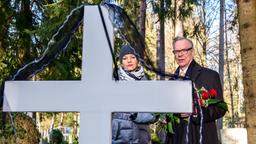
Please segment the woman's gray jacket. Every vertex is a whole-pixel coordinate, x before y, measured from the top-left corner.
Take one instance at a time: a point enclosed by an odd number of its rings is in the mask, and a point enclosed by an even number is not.
[[[154,114],[150,113],[122,113],[118,112],[120,113],[113,113],[112,116],[112,144],[149,144],[151,140],[149,125],[148,124],[156,121]]]
[[[143,113],[137,112],[133,113],[125,112],[114,112],[116,113],[112,113],[112,144],[148,144],[152,141],[151,140],[149,125],[150,123],[154,123],[157,119],[153,113]],[[145,79],[145,77],[144,77],[140,79]]]

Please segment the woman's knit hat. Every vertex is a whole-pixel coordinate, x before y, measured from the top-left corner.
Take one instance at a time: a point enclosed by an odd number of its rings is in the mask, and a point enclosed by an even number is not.
[[[139,56],[137,52],[136,52],[134,48],[129,45],[125,45],[123,46],[122,46],[120,50],[120,54],[119,59],[120,59],[120,63],[122,63],[122,58],[127,54],[131,54],[135,55],[138,60],[139,60]]]

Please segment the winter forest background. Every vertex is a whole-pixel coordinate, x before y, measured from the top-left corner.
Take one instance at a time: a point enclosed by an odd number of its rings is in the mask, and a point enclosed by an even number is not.
[[[232,128],[247,128],[248,136],[248,143],[252,143],[256,141],[256,119],[255,115],[256,95],[255,86],[256,76],[255,68],[256,62],[256,38],[255,34],[256,28],[256,2],[252,1],[232,0],[141,0],[134,1],[122,0],[13,0],[8,1],[0,1],[0,84],[3,85],[4,80],[17,69],[41,55],[51,37],[57,29],[63,22],[71,10],[82,4],[99,4],[103,2],[113,3],[123,8],[134,23],[143,37],[147,45],[146,51],[152,55],[151,59],[158,68],[167,72],[173,73],[177,66],[172,53],[172,39],[176,36],[185,36],[192,39],[195,45],[196,53],[196,61],[204,66],[215,70],[219,72],[223,86],[225,100],[228,104],[229,110],[225,117],[217,123],[219,129]],[[18,143],[36,143],[38,139],[48,142],[51,136],[55,138],[64,137],[66,142],[77,143],[79,130],[79,113],[50,112],[44,113],[32,112],[34,113],[15,113],[6,115],[6,125],[0,129],[0,143],[11,143],[15,141]],[[72,40],[67,49],[52,63],[30,80],[80,80],[81,76],[82,24]],[[155,80],[166,79],[153,73],[147,72],[150,78]],[[155,133],[154,126],[152,126],[152,136]],[[118,38],[115,42],[118,47]],[[15,129],[11,126],[15,124]]]

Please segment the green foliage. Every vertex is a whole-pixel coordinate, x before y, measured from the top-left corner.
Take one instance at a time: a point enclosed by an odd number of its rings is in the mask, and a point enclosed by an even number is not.
[[[191,17],[191,16],[193,12],[194,7],[197,3],[196,0],[188,0],[184,1],[184,2],[181,6],[180,8],[179,6],[179,10],[181,14],[181,18],[184,19],[182,18],[187,18]]]
[[[63,137],[64,139],[63,135],[60,130],[56,129],[54,129],[51,131],[50,138],[50,144],[61,144],[63,141]]]
[[[17,143],[22,144],[35,143],[39,143],[40,135],[39,131],[37,129],[36,125],[32,119],[32,118],[27,115],[23,113],[12,113],[14,121],[14,127],[11,122],[11,120],[8,114],[7,115],[5,128],[0,130],[0,143]],[[3,122],[2,119],[0,120],[1,126],[3,125],[2,122]],[[15,128],[16,133],[14,131],[13,127],[14,128]],[[2,114],[3,113],[0,113],[0,117]]]
[[[82,25],[75,34],[72,39],[65,51],[64,53],[63,53],[51,64],[48,67],[38,74],[37,78],[39,79],[50,80],[77,80],[81,78],[81,70],[82,36]],[[42,53],[47,46],[47,44],[50,39],[58,29],[63,23],[66,17],[70,12],[73,9],[81,4],[80,2],[66,1],[60,1],[57,3],[52,4],[48,5],[45,5],[44,18],[40,27],[36,30],[38,35],[43,43]],[[64,37],[64,33],[63,31],[63,35]]]
[[[180,122],[180,120],[178,116],[175,115],[177,114],[171,113],[158,113],[159,121],[158,128],[156,129],[160,130],[164,130],[164,132],[169,133],[175,134],[173,133],[175,133],[173,129],[173,124],[177,123],[178,125]]]
[[[159,21],[160,19],[165,20],[166,18],[170,18],[170,16],[174,16],[175,14],[174,6],[172,5],[172,1],[166,0],[160,0],[156,1],[151,1],[151,4],[153,9],[153,13],[158,15]],[[161,6],[161,2],[162,4],[163,2],[165,7],[163,9]]]
[[[152,144],[163,144],[163,142],[162,142],[166,137],[167,135],[171,134],[175,134],[173,127],[174,124],[179,124],[180,122],[180,118],[176,115],[178,114],[170,113],[156,113],[156,115],[159,119],[155,124],[154,123],[155,127],[153,131],[151,132],[152,140]]]
[[[72,135],[72,140],[73,144],[79,144],[79,140],[77,136]]]
[[[151,133],[152,144],[164,144],[162,143],[161,142],[158,137],[156,133]]]
[[[227,103],[223,102],[224,101],[219,101],[215,99],[208,103],[210,105],[215,105],[220,108],[226,111],[228,111],[228,108]]]
[[[139,19],[140,5],[140,1],[132,1],[132,2],[128,0],[117,0],[116,2],[124,9],[129,17],[134,23],[137,26],[135,27],[139,27]]]
[[[32,1],[17,0],[13,1],[0,1],[0,26],[1,33],[0,38],[0,83],[18,68],[30,61],[41,56],[47,46],[48,41],[57,30],[71,10],[83,3],[99,4],[103,0],[64,0]],[[83,29],[82,25],[75,34],[65,52],[64,52],[50,65],[38,74],[35,78],[37,80],[78,80],[81,78],[82,38],[82,33]],[[17,113],[15,116],[15,120],[17,132],[17,142],[24,143],[37,143],[39,135],[35,128],[35,125],[31,118]],[[156,1],[152,1],[154,13],[159,15],[159,18],[169,19],[176,20],[174,1],[165,1],[165,9],[161,10],[159,4],[160,0]],[[118,0],[118,2],[125,10],[137,27],[138,27],[139,13],[139,1]],[[159,128],[164,130],[166,132],[173,133],[172,124],[175,123],[179,123],[179,119],[173,114],[162,114],[159,116],[167,122],[165,123],[159,123]],[[14,143],[14,136],[9,117],[8,116],[5,130],[0,130],[0,143]],[[185,19],[191,16],[193,9],[196,4],[196,0],[186,0],[184,4],[179,9],[181,12],[181,18]],[[73,127],[78,125],[73,118],[74,114],[70,113],[65,113],[64,122],[63,126]],[[193,29],[193,37],[201,33],[205,26],[196,23]],[[116,36],[115,43],[115,53],[119,53],[119,48],[125,42],[120,38]],[[45,113],[40,116],[40,121],[49,121],[52,117],[53,113]],[[155,41],[152,35],[146,40],[152,45],[148,45],[155,49]],[[55,122],[54,121],[55,126],[60,123],[59,113],[56,113]],[[78,138],[75,134],[72,135],[73,143],[78,143]],[[159,142],[158,137],[154,133],[152,138],[155,143]],[[27,6],[26,11],[20,7],[23,2]],[[154,73],[146,72],[150,78],[154,77]],[[223,109],[227,109],[227,105],[220,105]],[[188,28],[184,30],[189,36]],[[238,114],[237,117],[237,124],[240,120]],[[50,127],[42,126],[42,129],[46,129]],[[153,36],[156,31],[151,31]],[[2,126],[2,121],[0,121],[0,126]],[[31,10],[27,8],[33,8]],[[152,23],[152,29],[154,27]]]
[[[0,28],[2,34],[0,36],[0,84],[16,70],[26,63],[30,62],[33,59],[40,57],[44,51],[49,40],[56,31],[70,11],[82,3],[82,1],[58,1],[56,4],[49,1],[30,3],[30,1],[24,1],[16,0],[12,6],[10,6],[10,1],[0,1],[0,11],[1,15],[0,20],[1,27]],[[36,80],[45,79],[68,79],[76,80],[81,78],[81,63],[82,31],[82,27],[80,27],[73,38],[69,46],[64,53],[61,54],[53,64],[48,67],[35,77]],[[9,117],[5,129],[0,131],[0,143],[20,143],[29,139],[39,140],[39,133],[35,131],[36,127],[33,121],[28,118],[19,118],[21,114],[15,114],[15,123],[23,123],[21,126],[16,124],[17,136],[18,138],[16,142],[14,140],[14,136],[11,124],[10,125]],[[69,115],[64,122],[68,126],[73,126],[74,123],[72,117],[74,115]],[[27,125],[26,121],[31,124],[29,131],[28,129],[22,127]],[[32,141],[23,142],[25,143],[38,143],[38,141]],[[45,116],[50,117],[51,113],[47,113]],[[43,115],[40,119],[47,120]],[[32,10],[26,8],[31,7],[36,8]],[[27,6],[22,10],[21,6]],[[41,4],[43,5],[36,5]]]

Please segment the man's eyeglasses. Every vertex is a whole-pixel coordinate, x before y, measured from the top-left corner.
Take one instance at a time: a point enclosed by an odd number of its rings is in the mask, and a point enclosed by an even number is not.
[[[176,55],[181,54],[184,55],[182,54],[187,54],[189,50],[190,51],[192,48],[191,46],[190,48],[178,50],[173,50],[173,54]]]

